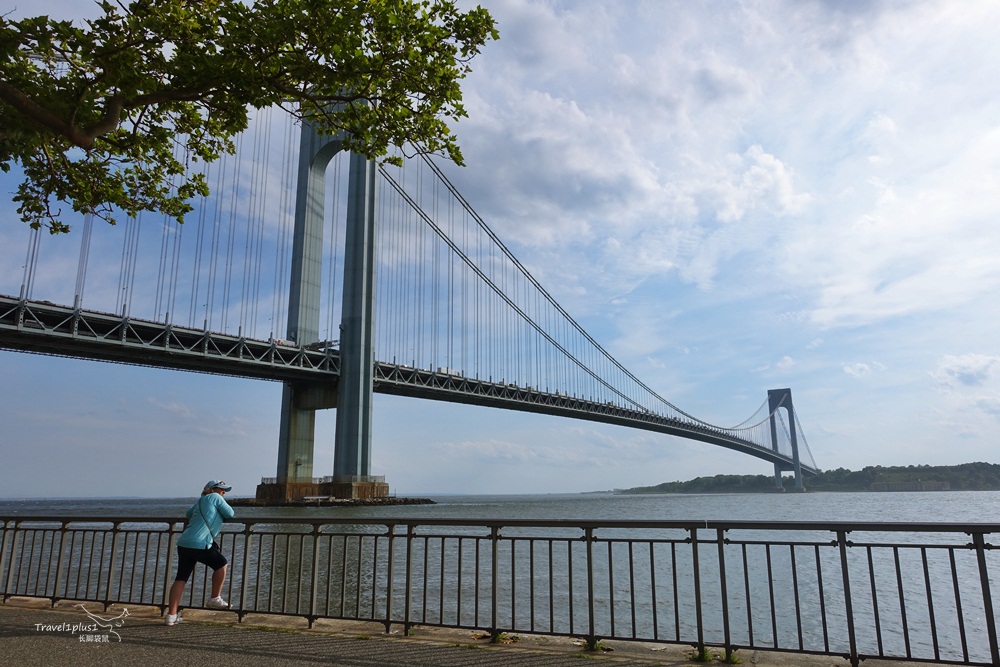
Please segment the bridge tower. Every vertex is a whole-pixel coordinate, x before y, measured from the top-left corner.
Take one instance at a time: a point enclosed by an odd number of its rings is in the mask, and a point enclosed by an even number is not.
[[[783,490],[782,479],[782,472],[789,470],[794,471],[795,490],[800,492],[805,490],[803,483],[799,452],[797,439],[796,424],[790,388],[768,390],[769,418],[772,449],[777,452],[778,447],[776,411],[783,406],[787,412],[793,462],[792,465],[775,463],[774,465],[775,485],[778,490]]]
[[[376,165],[362,155],[350,154],[342,315],[339,349],[341,365],[339,382],[335,385],[286,382],[283,388],[277,469],[275,483],[262,483],[257,492],[257,499],[276,503],[311,496],[332,496],[340,498],[377,497],[389,495],[384,479],[371,477],[370,463],[374,349],[374,256]],[[287,338],[302,347],[320,343],[319,331],[326,169],[333,157],[343,149],[342,135],[322,136],[311,123],[302,122],[294,226]],[[337,408],[333,480],[319,483],[313,479],[316,409]]]

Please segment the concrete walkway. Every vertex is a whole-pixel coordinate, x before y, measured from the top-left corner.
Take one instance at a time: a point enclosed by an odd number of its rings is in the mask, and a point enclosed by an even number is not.
[[[165,626],[156,608],[131,607],[120,626],[114,628],[121,640],[91,619],[84,610],[67,601],[51,609],[46,601],[15,598],[0,606],[0,664],[31,666],[73,665],[78,667],[156,665],[204,667],[208,665],[232,665],[240,667],[289,667],[301,665],[338,665],[348,667],[480,666],[485,667],[580,667],[582,658],[613,667],[667,667],[702,664],[690,661],[690,647],[614,641],[602,642],[614,651],[597,653],[585,652],[581,643],[568,638],[521,636],[512,642],[495,645],[482,633],[417,627],[412,636],[386,635],[382,625],[321,621],[309,630],[304,620],[271,616],[250,616],[238,625],[232,612],[184,611],[185,622],[172,627]],[[786,666],[790,665],[844,667],[850,664],[845,659],[742,650],[737,653],[743,664]],[[107,618],[121,614],[124,608],[114,607],[106,613],[97,602],[83,605],[96,616]],[[899,662],[865,661],[866,667],[907,664]]]

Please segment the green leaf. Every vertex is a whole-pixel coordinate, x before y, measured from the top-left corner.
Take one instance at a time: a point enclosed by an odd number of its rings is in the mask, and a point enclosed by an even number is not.
[[[392,148],[410,144],[462,163],[462,154],[448,122],[466,116],[459,84],[470,70],[469,62],[488,41],[499,38],[491,15],[481,6],[462,13],[451,0],[260,0],[250,5],[238,0],[136,0],[126,5],[101,1],[102,15],[80,25],[39,16],[11,22],[0,16],[0,170],[19,165],[25,176],[14,197],[21,219],[33,227],[46,227],[54,234],[69,230],[59,218],[65,204],[70,210],[94,214],[114,224],[116,216],[154,210],[182,221],[192,197],[208,195],[207,183],[189,162],[208,163],[233,150],[232,138],[248,126],[250,110],[278,105],[318,124],[324,134],[346,133],[345,147],[374,159],[396,162],[386,157]],[[190,158],[181,163],[173,155],[177,140]]]

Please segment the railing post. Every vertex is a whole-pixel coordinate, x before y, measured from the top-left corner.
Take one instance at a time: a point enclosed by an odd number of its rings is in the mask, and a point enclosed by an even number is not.
[[[2,553],[0,556],[0,563],[5,567],[10,567],[7,571],[7,578],[2,600],[6,602],[8,598],[15,594],[13,592],[14,584],[14,564],[17,560],[16,554],[20,544],[22,534],[18,527],[18,521],[12,520],[10,529],[5,526],[5,537],[8,530],[13,529],[13,539],[11,543],[10,558],[9,563],[3,563]]]
[[[59,598],[59,586],[64,574],[64,567],[63,546],[66,527],[67,522],[62,521],[58,533],[59,540],[56,578],[53,586],[52,595],[50,599],[53,607],[55,606]],[[52,542],[55,543],[55,535]]]
[[[724,642],[726,662],[730,664],[732,657],[732,651],[730,625],[728,606],[727,579],[724,548],[725,542],[725,528],[718,528],[717,533],[720,587],[724,632]]]
[[[387,634],[390,632],[392,620],[392,606],[394,570],[394,548],[395,528],[395,524],[387,524],[388,534],[387,574],[386,589],[386,605],[385,618],[384,622]],[[373,562],[373,568],[377,568],[377,542]],[[375,585],[376,579],[373,572],[373,586]],[[374,596],[373,598],[373,613],[374,611]]]
[[[317,617],[318,591],[320,578],[319,573],[319,565],[320,525],[314,522],[311,533],[313,544],[313,560],[311,578],[311,588],[310,605],[308,621],[308,627],[312,628]],[[329,581],[329,576],[326,580]]]
[[[112,539],[110,559],[107,583],[105,591],[105,599],[102,601],[105,611],[112,605],[112,585],[115,575],[115,567],[118,548],[121,521],[114,521],[112,529]]]
[[[588,590],[588,631],[587,642],[589,650],[596,650],[597,640],[595,626],[595,589],[593,559],[593,527],[586,527],[584,537],[586,544],[587,572]]]
[[[404,607],[404,636],[409,634],[410,628],[410,623],[412,599],[411,595],[412,585],[412,570],[414,527],[411,523],[407,525],[406,546],[405,590]],[[425,571],[424,575],[425,579],[427,575]]]
[[[698,535],[696,526],[689,529],[692,548],[693,574],[694,580],[694,591],[696,611],[697,637],[697,644],[696,649],[700,659],[703,655],[705,650],[701,587],[700,576],[700,568],[698,550]]]
[[[170,592],[173,581],[172,576],[175,572],[174,561],[175,563],[176,541],[178,538],[178,534],[176,530],[176,522],[169,523],[169,535],[164,585],[164,597],[162,606],[164,610],[168,609]]]
[[[990,645],[992,665],[1000,665],[1000,650],[998,644],[997,630],[992,601],[990,582],[985,554],[986,547],[983,533],[979,532],[973,534],[973,541],[976,551],[981,585],[983,593],[984,612]]]
[[[249,523],[244,523],[244,550],[241,577],[241,591],[238,615],[238,622],[242,622],[243,617],[247,612],[248,583],[249,579],[249,567],[252,537],[252,525]]]
[[[492,642],[498,642],[501,634],[498,628],[498,591],[499,563],[498,546],[500,535],[500,527],[496,525],[492,525],[490,530],[491,548],[491,622],[490,633]]]
[[[848,627],[848,632],[850,652],[849,658],[853,667],[858,667],[860,661],[858,655],[854,620],[853,613],[853,608],[847,552],[848,541],[847,540],[847,531],[837,531],[837,539],[840,555],[845,603],[846,619]]]

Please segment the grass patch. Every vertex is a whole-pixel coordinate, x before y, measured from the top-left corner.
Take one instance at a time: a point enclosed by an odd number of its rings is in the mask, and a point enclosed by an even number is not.
[[[615,650],[604,642],[604,640],[597,640],[592,647],[588,644],[585,649],[585,651],[594,652],[612,652]]]
[[[699,662],[704,663],[713,661],[715,657],[707,647],[703,647],[700,651],[696,649],[688,654],[689,659],[695,662]]]

